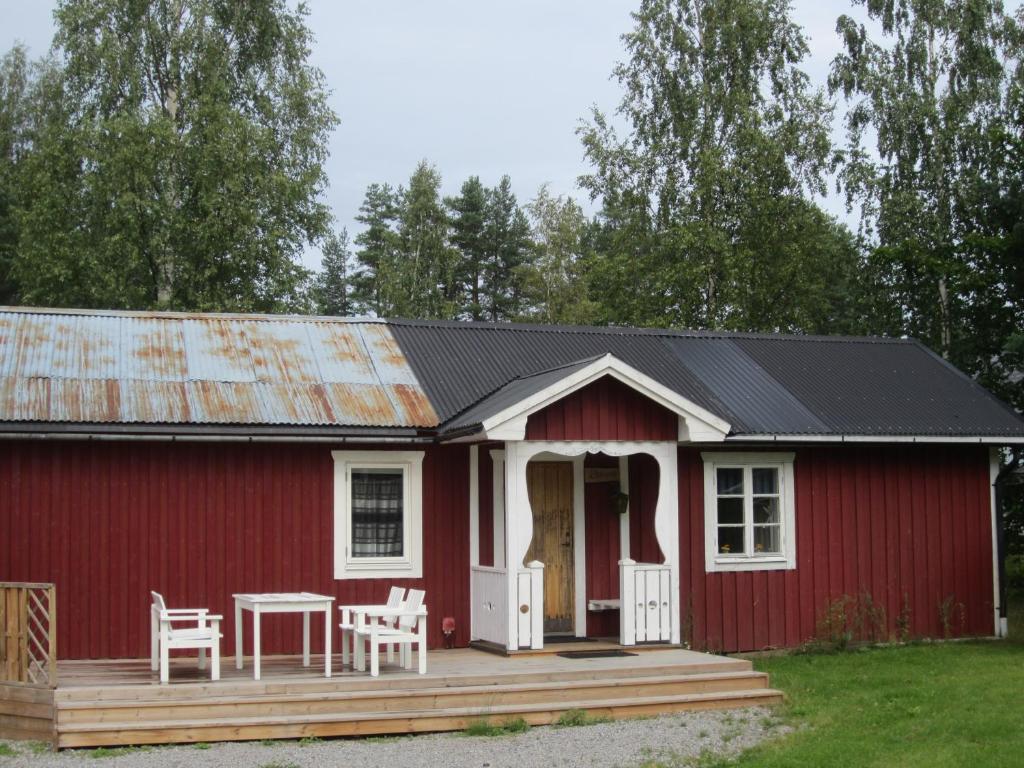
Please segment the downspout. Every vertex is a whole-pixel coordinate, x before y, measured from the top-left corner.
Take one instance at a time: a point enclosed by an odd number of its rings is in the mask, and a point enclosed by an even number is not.
[[[1023,457],[1019,449],[1014,448],[1009,462],[999,470],[993,473],[994,477],[992,481],[994,537],[995,538],[997,615],[996,636],[1005,638],[1008,634],[1007,586],[1005,570],[1006,550],[1004,499],[1005,478],[1020,466]],[[994,465],[998,468],[998,452],[993,448]]]

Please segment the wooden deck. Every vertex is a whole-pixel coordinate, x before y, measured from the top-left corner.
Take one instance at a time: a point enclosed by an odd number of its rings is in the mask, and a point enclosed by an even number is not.
[[[333,659],[338,674],[328,680],[322,676],[322,657],[313,656],[310,668],[303,668],[300,657],[264,657],[262,681],[253,681],[250,660],[242,672],[235,669],[233,657],[222,659],[222,679],[214,684],[196,668],[195,659],[172,659],[170,685],[160,685],[147,660],[60,661],[56,691],[35,690],[21,701],[0,689],[0,737],[4,736],[5,717],[34,716],[32,733],[10,733],[8,737],[39,739],[47,726],[57,747],[342,736],[458,730],[483,717],[498,721],[521,717],[533,724],[548,724],[570,709],[581,708],[598,715],[625,717],[695,709],[736,707],[779,702],[782,694],[769,688],[767,676],[753,671],[750,662],[673,648],[640,652],[633,656],[571,659],[552,654],[503,657],[468,648],[429,653],[428,674],[422,676],[383,664],[379,679],[341,667],[340,656]]]

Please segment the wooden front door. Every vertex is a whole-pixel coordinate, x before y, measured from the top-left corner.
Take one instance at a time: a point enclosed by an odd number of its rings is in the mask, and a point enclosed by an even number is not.
[[[527,468],[527,482],[534,527],[532,542],[524,561],[538,560],[544,564],[544,633],[572,632],[574,628],[574,549],[573,526],[573,464],[569,462],[531,462]]]

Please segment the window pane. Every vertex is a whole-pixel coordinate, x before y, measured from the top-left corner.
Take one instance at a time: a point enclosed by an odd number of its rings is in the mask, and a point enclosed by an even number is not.
[[[776,497],[755,497],[753,500],[753,522],[756,524],[764,524],[768,523],[773,524],[779,523],[779,499]]]
[[[351,471],[352,515],[352,557],[394,557],[403,555],[403,471],[399,469],[355,469]]]
[[[778,468],[753,468],[752,472],[753,494],[778,494]]]
[[[717,468],[717,494],[722,495],[743,494],[743,470],[740,468]]]
[[[743,554],[744,550],[744,527],[730,527],[718,526],[718,541],[719,553],[726,554]]]
[[[768,554],[769,553],[777,554],[781,553],[781,538],[779,525],[770,525],[766,526],[754,526],[754,548],[755,554],[762,553]]]
[[[743,507],[743,498],[720,498],[718,501],[718,524],[741,524],[744,522]]]

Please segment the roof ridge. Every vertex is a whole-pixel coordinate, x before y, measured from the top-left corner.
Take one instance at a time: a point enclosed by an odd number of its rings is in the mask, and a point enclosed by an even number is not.
[[[484,321],[432,320],[400,318],[389,318],[384,321],[390,325],[405,327],[440,328],[455,330],[476,330],[536,333],[557,333],[589,335],[623,335],[656,336],[671,338],[720,339],[751,339],[773,341],[898,344],[912,343],[917,341],[911,337],[865,336],[735,331],[700,329],[682,329],[621,326],[583,326]]]
[[[387,324],[387,319],[365,316],[344,317],[340,316],[290,314],[259,313],[255,312],[209,312],[154,310],[98,309],[18,306],[0,306],[0,314],[41,315],[66,315],[71,316],[144,318],[174,320],[201,319],[247,320],[259,322],[332,322],[342,324]]]

